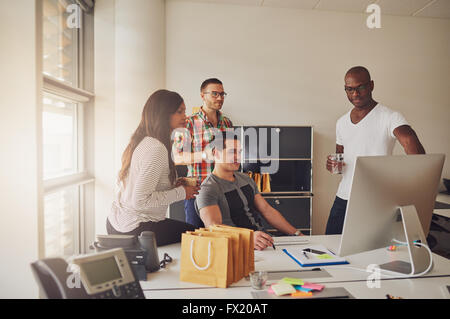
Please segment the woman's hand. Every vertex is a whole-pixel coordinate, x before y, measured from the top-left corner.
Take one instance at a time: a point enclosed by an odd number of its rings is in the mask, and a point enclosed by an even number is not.
[[[177,178],[177,179],[175,183],[175,187],[180,187],[178,186],[186,185],[184,178],[185,177],[181,177]]]
[[[194,199],[196,197],[194,196],[199,194],[200,187],[198,186],[191,186],[181,185],[184,187],[186,194],[186,200],[190,199]]]

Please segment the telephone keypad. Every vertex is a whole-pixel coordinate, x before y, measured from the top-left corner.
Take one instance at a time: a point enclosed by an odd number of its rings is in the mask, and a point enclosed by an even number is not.
[[[93,295],[92,298],[97,299],[145,299],[143,292],[138,282],[132,282],[127,284],[119,286],[113,286],[112,289],[104,292]]]

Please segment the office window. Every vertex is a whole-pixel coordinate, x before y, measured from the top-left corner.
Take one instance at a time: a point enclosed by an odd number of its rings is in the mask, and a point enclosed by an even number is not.
[[[93,207],[86,202],[86,198],[93,198],[92,194],[86,197],[86,189],[93,190],[85,185],[93,182],[94,178],[86,167],[86,160],[90,155],[86,147],[86,122],[92,122],[86,117],[94,113],[86,110],[93,107],[92,99],[94,95],[84,87],[84,77],[94,70],[85,68],[84,60],[92,61],[93,46],[84,39],[93,39],[92,34],[85,34],[93,31],[91,18],[90,28],[85,28],[84,21],[87,15],[82,9],[77,17],[82,22],[77,27],[70,23],[70,16],[75,13],[74,6],[78,6],[76,0],[43,0],[43,86],[42,121],[42,165],[44,193],[43,198],[43,223],[40,233],[41,246],[44,250],[41,254],[45,257],[68,256],[86,252],[86,207]]]
[[[45,240],[46,256],[71,256],[79,250],[79,213],[79,187],[75,187],[68,188],[46,195],[44,203],[45,235]]]
[[[43,11],[44,15],[43,24],[43,49],[44,53],[43,60],[43,70],[44,74],[55,78],[69,85],[78,86],[77,79],[78,43],[78,28],[70,28],[67,22],[71,14],[67,7],[76,3],[74,0],[45,0],[43,3]]]
[[[44,180],[47,179],[78,173],[78,118],[77,114],[78,108],[78,104],[49,94],[44,94],[43,105],[43,144]]]

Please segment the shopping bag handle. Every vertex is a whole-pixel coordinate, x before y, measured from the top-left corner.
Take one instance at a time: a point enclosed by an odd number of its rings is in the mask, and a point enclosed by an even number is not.
[[[193,264],[198,270],[205,270],[209,268],[211,263],[211,241],[209,241],[208,246],[208,262],[206,266],[202,267],[201,267],[195,263],[193,256],[193,249],[194,241],[192,238],[190,248],[190,257]]]

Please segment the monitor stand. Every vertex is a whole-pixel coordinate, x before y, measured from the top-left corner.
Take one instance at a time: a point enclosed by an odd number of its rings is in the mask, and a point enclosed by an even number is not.
[[[421,223],[414,205],[407,206],[403,206],[399,207],[398,211],[402,221],[410,260],[410,262],[396,261],[391,262],[380,265],[380,268],[386,270],[403,274],[412,275],[422,273],[429,267],[430,261],[430,256],[426,248],[415,244],[414,241],[419,241],[424,244],[427,245],[426,237],[425,237]]]

